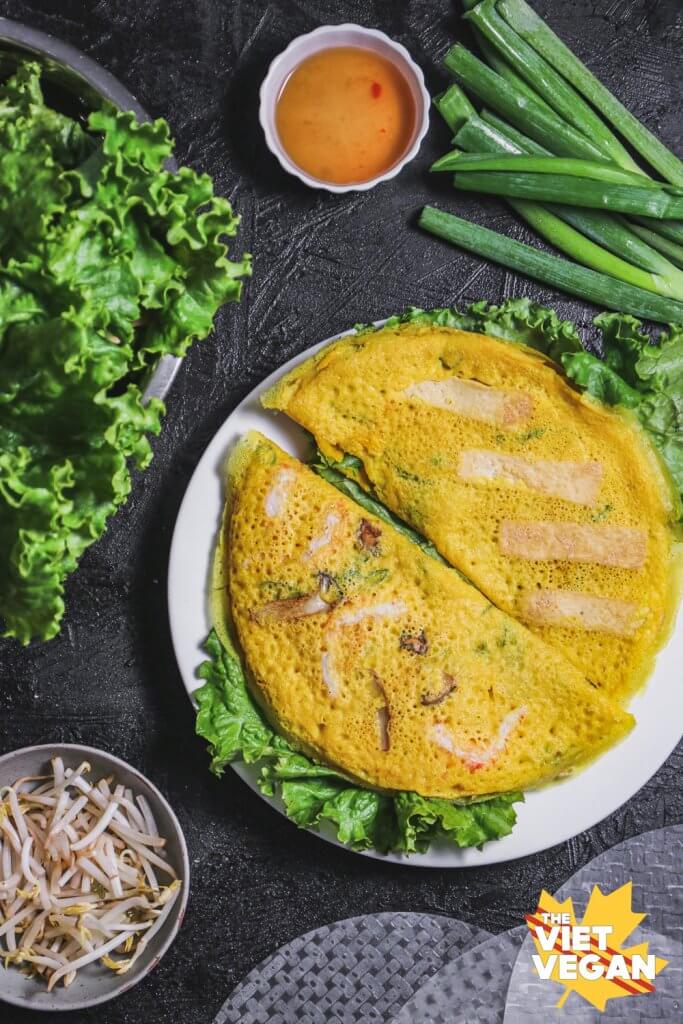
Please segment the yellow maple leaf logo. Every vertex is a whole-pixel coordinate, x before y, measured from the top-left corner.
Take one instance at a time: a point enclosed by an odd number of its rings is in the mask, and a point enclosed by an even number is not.
[[[622,944],[647,915],[632,911],[632,882],[610,893],[604,894],[597,885],[593,888],[581,924],[578,929],[571,897],[561,904],[544,890],[541,894],[536,912],[525,917],[538,953],[534,960],[540,976],[559,983],[566,988],[556,1007],[561,1009],[571,992],[576,992],[600,1011],[604,1011],[608,1000],[647,994],[655,990],[650,978],[660,973],[669,961],[649,955],[648,942],[626,948]],[[576,977],[570,976],[576,963]]]

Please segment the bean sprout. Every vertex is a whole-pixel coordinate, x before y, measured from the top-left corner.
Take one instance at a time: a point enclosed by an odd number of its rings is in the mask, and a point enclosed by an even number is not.
[[[60,982],[68,988],[81,968],[98,961],[119,975],[129,970],[165,922],[182,886],[165,854],[166,840],[161,836],[148,800],[117,784],[111,776],[91,784],[86,777],[91,767],[85,762],[75,770],[66,768],[61,758],[54,757],[50,776],[20,778],[13,786],[0,788],[0,957],[45,980],[49,991]],[[172,879],[166,886],[159,883],[154,867]]]

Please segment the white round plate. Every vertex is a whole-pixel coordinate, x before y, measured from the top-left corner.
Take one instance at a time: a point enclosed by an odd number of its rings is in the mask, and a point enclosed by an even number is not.
[[[459,850],[447,842],[435,843],[427,853],[407,856],[399,854],[383,855],[367,850],[364,855],[418,867],[478,867],[530,855],[563,842],[600,822],[633,796],[662,765],[681,738],[683,717],[683,688],[680,684],[680,667],[683,663],[683,613],[679,613],[676,627],[665,649],[659,654],[654,671],[645,689],[633,698],[630,709],[638,722],[627,738],[577,775],[527,794],[525,803],[517,805],[518,821],[511,835],[478,848]],[[309,348],[271,375],[239,404],[216,434],[196,467],[179,511],[171,546],[168,582],[169,615],[173,643],[183,681],[190,696],[201,684],[195,671],[206,658],[202,645],[211,628],[208,598],[209,575],[223,507],[223,469],[226,457],[236,440],[249,430],[257,429],[293,455],[303,457],[308,449],[303,431],[287,417],[262,408],[259,400],[264,391],[288,371],[342,334]],[[255,785],[260,768],[235,762],[233,769],[264,799],[283,814],[280,799],[264,797]],[[329,842],[337,842],[331,829],[323,828],[320,833]]]

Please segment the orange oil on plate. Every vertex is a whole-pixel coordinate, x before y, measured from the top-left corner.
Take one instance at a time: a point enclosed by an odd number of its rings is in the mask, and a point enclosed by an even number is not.
[[[332,47],[309,56],[290,73],[279,95],[276,108],[276,126],[280,141],[289,158],[307,174],[321,181],[338,184],[363,183],[387,171],[402,157],[412,141],[416,120],[416,108],[410,86],[400,69],[388,59],[371,50],[354,47]]]

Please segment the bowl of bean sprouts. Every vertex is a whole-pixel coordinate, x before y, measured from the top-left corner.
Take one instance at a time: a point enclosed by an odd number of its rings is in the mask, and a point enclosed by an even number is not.
[[[188,897],[189,865],[186,845],[177,817],[158,789],[133,767],[106,752],[79,745],[53,744],[25,748],[0,756],[0,998],[17,1006],[52,1011],[81,1009],[107,1001],[132,987],[150,972],[170,946],[182,922]]]

